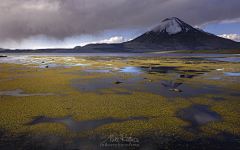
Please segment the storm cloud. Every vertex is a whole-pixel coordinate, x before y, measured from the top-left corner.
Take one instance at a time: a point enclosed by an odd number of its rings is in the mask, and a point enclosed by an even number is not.
[[[58,39],[63,39],[67,37],[78,36],[85,34],[97,35],[103,31],[140,28],[147,29],[156,26],[163,20],[169,17],[177,17],[180,19],[193,26],[200,26],[215,22],[219,22],[240,21],[240,2],[237,0],[161,0],[1,0],[0,5],[0,42],[4,42],[8,40],[21,40],[36,36],[44,35]]]

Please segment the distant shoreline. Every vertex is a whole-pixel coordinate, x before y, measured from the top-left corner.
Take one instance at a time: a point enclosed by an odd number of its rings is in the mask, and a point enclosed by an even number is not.
[[[4,51],[0,51],[0,54],[9,53],[7,54],[16,53],[20,53],[18,54],[25,53],[31,54],[40,53],[47,53],[49,54],[64,53],[68,54],[66,53],[140,53],[144,54],[148,53],[155,54],[174,53],[178,53],[201,54],[235,54],[240,55],[240,49],[230,49],[212,50],[169,50],[157,51],[139,52],[131,52],[127,51],[121,52],[111,51],[105,52],[107,51],[85,51],[79,52],[72,50],[60,50],[52,51],[47,49],[45,50],[38,51],[30,50],[14,50],[8,51],[10,50]],[[1,54],[0,56],[1,58]]]
[[[183,50],[177,50],[173,51],[164,51],[152,52],[147,52],[150,53],[172,53],[182,51]],[[180,52],[180,53],[181,53],[182,52]]]
[[[170,52],[172,53],[185,53],[200,54],[236,54],[240,55],[240,49],[222,49],[220,50],[178,50]]]

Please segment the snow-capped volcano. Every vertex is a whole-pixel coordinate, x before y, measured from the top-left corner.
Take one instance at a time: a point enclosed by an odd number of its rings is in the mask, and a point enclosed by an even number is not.
[[[154,28],[147,32],[147,33],[154,32],[159,33],[163,33],[165,32],[169,34],[169,35],[174,34],[181,32],[190,32],[201,33],[205,33],[198,30],[187,24],[181,20],[175,17],[171,17],[173,18],[168,18],[162,21],[162,23],[158,26]]]
[[[76,47],[75,51],[79,50],[82,52],[94,51],[97,52],[149,52],[157,51],[174,50],[205,50],[228,49],[236,49],[240,48],[240,43],[227,39],[222,38],[214,35],[214,34],[209,33],[197,28],[195,28],[179,19],[175,17],[171,17],[173,18],[168,18],[164,20],[157,26],[133,40],[118,44],[90,44],[83,47]]]
[[[230,49],[234,48],[239,47],[239,43],[226,39],[216,36],[215,35],[193,27],[179,19],[175,17],[171,17],[173,18],[168,18],[162,21],[158,26],[153,28],[147,32],[136,38],[130,42],[125,43],[125,47],[130,47],[130,46],[135,48],[138,47],[138,49],[143,49],[145,48],[159,50],[192,50],[205,49],[203,50],[210,49]]]

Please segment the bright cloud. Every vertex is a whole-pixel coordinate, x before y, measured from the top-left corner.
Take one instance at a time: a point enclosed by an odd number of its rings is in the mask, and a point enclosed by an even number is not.
[[[108,44],[113,43],[121,43],[126,42],[131,40],[128,40],[122,37],[116,36],[117,37],[112,37],[112,38],[99,41],[96,42],[84,43],[79,44],[82,46],[89,44],[105,43],[110,43]]]
[[[218,35],[218,36],[229,39],[239,42],[240,42],[240,35],[238,34],[225,34],[221,35]]]
[[[122,37],[116,36],[117,37],[113,37],[108,40],[109,39],[102,40],[99,42],[97,43],[120,43],[128,41]]]

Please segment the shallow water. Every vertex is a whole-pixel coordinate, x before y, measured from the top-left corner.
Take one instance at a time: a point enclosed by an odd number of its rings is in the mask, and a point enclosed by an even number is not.
[[[56,68],[54,67],[59,68],[71,68],[71,67],[67,65],[63,65],[51,64],[46,64],[46,65],[32,66],[34,68],[47,68],[45,67],[50,68]]]
[[[231,96],[235,96],[240,97],[240,93],[230,93]]]
[[[135,78],[126,79],[122,78],[118,78],[114,77],[116,78],[111,78],[97,79],[93,79],[93,81],[89,80],[91,81],[83,82],[79,82],[71,84],[72,87],[76,88],[80,91],[85,93],[88,92],[92,92],[100,94],[104,94],[98,91],[100,89],[104,89],[114,87],[119,87],[119,85],[138,85],[138,81],[140,81],[144,79],[144,78],[141,77]],[[111,83],[115,81],[119,81],[123,83],[117,84]],[[114,93],[117,94],[121,94],[118,92]],[[130,94],[129,92],[128,94]]]
[[[203,78],[206,79],[214,79],[217,80],[222,78],[220,77],[213,77],[211,78]]]
[[[0,81],[5,81],[12,80],[14,79],[0,79]]]
[[[229,57],[225,58],[204,58],[207,60],[211,60],[222,61],[235,62],[240,62],[240,57]]]
[[[109,70],[84,70],[85,72],[94,73],[98,72],[109,73]]]
[[[224,73],[228,76],[240,76],[240,73],[236,73],[228,72],[222,72]]]
[[[131,73],[135,73],[139,74],[145,72],[146,74],[146,72],[150,74],[163,73],[176,73],[177,67],[151,67],[153,68],[143,66],[141,67],[126,67],[120,71],[118,72]]]
[[[166,97],[190,97],[199,95],[203,94],[207,94],[212,93],[210,94],[215,94],[228,93],[218,90],[222,88],[218,88],[213,86],[209,86],[204,88],[204,86],[201,88],[193,87],[189,87],[189,86],[185,84],[179,83],[177,81],[173,81],[171,82],[162,80],[158,80],[158,83],[153,82],[149,82],[148,79],[146,79],[142,77],[138,77],[127,79],[129,78],[120,78],[117,77],[113,78],[109,78],[94,80],[93,81],[79,82],[71,84],[71,87],[77,88],[80,91],[85,93],[88,92],[92,92],[100,94],[104,94],[98,91],[98,90],[102,89],[113,88],[125,88],[130,90],[131,91],[149,92],[152,93],[165,96]],[[171,91],[169,90],[173,88],[177,88],[182,90],[182,92],[177,92]],[[142,90],[131,86],[139,86],[147,89],[142,89]],[[115,81],[119,81],[123,83],[117,84],[110,83]],[[123,94],[117,92],[114,94]],[[143,83],[145,84],[140,84]]]
[[[227,100],[227,99],[219,97],[215,97],[217,98],[212,98],[217,101],[222,101]]]
[[[41,95],[41,96],[54,95],[54,93],[49,93],[45,94],[41,93],[31,94],[19,94],[25,91],[18,89],[17,90],[11,91],[0,91],[0,95],[7,95],[12,96],[23,97],[28,96]]]
[[[177,112],[177,113],[181,119],[189,122],[193,125],[183,128],[186,129],[186,130],[194,133],[197,134],[201,132],[198,128],[198,127],[211,122],[216,122],[221,121],[221,116],[216,113],[208,110],[206,109],[210,107],[206,105],[204,105],[194,104],[194,105],[188,108],[182,109]]]
[[[70,130],[69,129],[69,133],[83,132],[87,130],[94,129],[105,124],[107,124],[115,122],[120,123],[120,122],[136,120],[148,120],[148,118],[146,117],[133,117],[126,120],[120,120],[112,118],[106,118],[98,120],[94,120],[80,121],[75,121],[70,118],[73,116],[69,116],[67,117],[62,119],[56,118],[47,118],[43,116],[38,116],[37,118],[36,116],[34,121],[27,124],[26,124],[27,126],[32,125],[38,124],[41,123],[62,123],[67,125]]]
[[[218,90],[222,88],[213,87],[209,89],[210,88],[204,88],[204,86],[201,88],[193,87],[189,87],[188,85],[180,83],[174,82],[165,82],[161,83],[161,86],[154,86],[156,85],[160,85],[158,84],[150,82],[143,86],[148,89],[146,90],[138,90],[136,91],[146,92],[150,92],[155,94],[162,95],[166,97],[188,97],[199,96],[203,94],[207,94],[212,93],[210,94],[215,94],[226,93]],[[182,90],[181,92],[177,92],[171,91],[169,90],[174,88]],[[127,89],[134,90],[134,88],[130,87],[126,87]]]
[[[148,92],[160,95],[167,97],[190,97],[199,95],[204,94],[208,94],[210,93],[215,94],[226,93],[218,90],[222,88],[213,87],[215,86],[204,88],[204,85],[200,88],[190,87],[186,84],[181,83],[180,79],[190,79],[196,76],[203,74],[193,70],[187,70],[187,72],[195,73],[197,75],[186,75],[180,74],[173,76],[178,78],[170,81],[166,80],[154,80],[157,82],[152,82],[148,79],[143,77],[121,78],[117,76],[113,77],[115,78],[92,79],[88,81],[74,83],[70,86],[76,88],[80,91],[85,93],[88,92],[92,92],[100,94],[104,94],[98,91],[98,90],[102,89],[113,88],[124,88],[133,91]],[[158,75],[163,74],[167,76],[168,73],[177,73],[179,72],[177,67],[155,67],[151,68],[142,66],[143,67],[125,67],[124,69],[120,69],[120,73],[141,75],[144,74],[153,74]],[[105,73],[112,73],[111,70],[83,70],[92,73],[104,72]],[[182,92],[174,92],[169,90],[173,88],[178,88],[182,90]],[[121,83],[117,85],[111,82],[120,81]],[[137,87],[146,88],[144,89],[138,89]],[[123,93],[115,92],[115,94],[121,94]],[[124,94],[130,94],[129,92]],[[138,86],[134,88],[133,86]],[[74,81],[78,81],[77,79]]]

